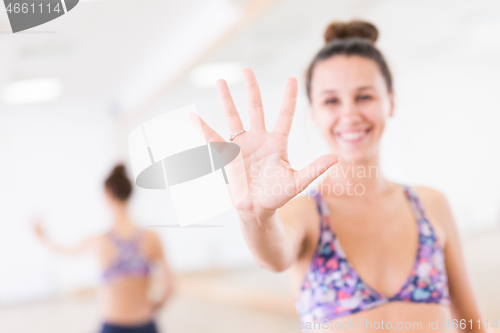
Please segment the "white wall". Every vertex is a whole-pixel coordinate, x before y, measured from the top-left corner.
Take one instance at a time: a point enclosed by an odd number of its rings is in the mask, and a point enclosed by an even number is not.
[[[0,303],[36,297],[95,283],[95,263],[85,257],[77,258],[57,256],[42,247],[35,238],[30,227],[30,218],[37,213],[43,217],[50,237],[61,244],[77,241],[90,234],[104,230],[110,224],[102,195],[102,182],[114,161],[111,145],[112,122],[102,105],[88,102],[68,105],[64,103],[19,107],[3,107],[0,113],[0,199],[2,203],[0,211]]]

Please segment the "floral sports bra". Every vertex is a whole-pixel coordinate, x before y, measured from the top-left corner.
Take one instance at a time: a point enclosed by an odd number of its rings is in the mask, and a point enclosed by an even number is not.
[[[103,271],[102,276],[103,280],[108,283],[119,278],[134,276],[143,277],[147,277],[150,273],[150,264],[148,260],[141,252],[140,246],[143,234],[143,231],[138,231],[129,239],[124,239],[114,231],[110,231],[107,235],[113,244],[117,253],[115,261]]]
[[[373,308],[386,303],[395,301],[421,303],[435,303],[445,305],[450,305],[447,276],[445,268],[443,251],[437,239],[434,229],[426,217],[422,206],[415,190],[408,186],[403,186],[404,192],[409,202],[415,217],[418,228],[419,240],[417,255],[411,273],[399,291],[393,297],[387,297],[379,293],[364,282],[348,262],[335,233],[331,226],[329,212],[326,203],[318,191],[313,196],[316,202],[320,218],[320,235],[315,253],[305,277],[300,291],[296,298],[296,305],[301,323],[322,322]]]

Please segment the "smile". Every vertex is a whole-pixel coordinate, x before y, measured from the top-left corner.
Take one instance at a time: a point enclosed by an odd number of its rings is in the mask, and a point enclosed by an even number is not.
[[[364,130],[355,130],[339,131],[335,132],[335,136],[340,140],[347,143],[356,143],[362,141],[368,134],[371,130],[371,128],[368,128]]]

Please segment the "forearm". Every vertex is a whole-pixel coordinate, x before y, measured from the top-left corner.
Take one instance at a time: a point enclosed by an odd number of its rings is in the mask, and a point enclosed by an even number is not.
[[[62,254],[71,254],[78,253],[80,249],[78,248],[80,247],[71,247],[67,246],[57,245],[45,238],[41,238],[40,240],[44,246],[55,252]]]
[[[174,279],[170,276],[165,283],[166,287],[162,298],[162,304],[164,304],[167,300],[171,298],[171,297],[174,293],[175,289],[175,283]]]
[[[156,311],[163,307],[173,294],[175,289],[174,285],[174,281],[170,278],[171,279],[165,279],[163,283],[164,287],[164,289],[162,293],[161,292],[161,297],[154,301],[153,302],[153,310]]]
[[[275,272],[279,272],[288,268],[293,262],[293,246],[284,226],[282,222],[278,217],[275,211],[266,216],[262,216],[258,218],[252,215],[248,215],[239,213],[240,224],[244,238],[255,259],[264,267]]]

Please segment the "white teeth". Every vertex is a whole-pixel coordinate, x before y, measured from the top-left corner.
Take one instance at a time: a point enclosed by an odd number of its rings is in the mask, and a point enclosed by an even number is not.
[[[363,131],[361,132],[352,132],[340,133],[341,138],[347,141],[352,141],[357,140],[365,136],[367,134]]]

